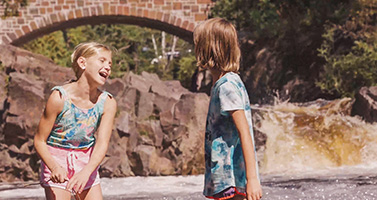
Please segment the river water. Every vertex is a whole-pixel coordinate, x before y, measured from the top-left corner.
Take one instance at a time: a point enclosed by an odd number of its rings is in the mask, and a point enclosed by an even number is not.
[[[293,200],[346,200],[350,199],[363,200],[370,200],[377,199],[377,124],[366,123],[359,118],[349,116],[351,99],[342,99],[332,102],[320,101],[305,105],[300,105],[277,101],[273,106],[253,106],[254,114],[255,129],[267,135],[267,144],[258,151],[263,192],[263,199],[270,200],[288,199]],[[201,193],[203,186],[203,175],[197,176],[134,177],[110,179],[102,178],[102,187],[105,199],[146,199],[167,200],[171,199],[194,200],[205,200]],[[28,183],[0,184],[0,199],[44,199],[43,189],[35,182]]]
[[[272,176],[268,175],[262,176],[263,199],[274,200],[281,200],[285,199],[296,200],[346,200],[350,199],[361,200],[370,200],[377,199],[377,174],[360,169],[354,168],[352,172],[347,172],[343,169],[343,174],[329,173],[329,171],[316,176],[312,174],[292,177],[282,176]],[[203,185],[203,175],[191,176],[184,177],[180,176],[152,177],[140,177],[118,178],[114,179],[102,178],[101,183],[104,195],[104,199],[111,200],[127,199],[134,200],[205,200],[201,193]],[[17,184],[0,185],[0,199],[16,199],[31,200],[44,199],[44,193],[42,188],[36,183],[28,183],[29,185],[22,183]]]

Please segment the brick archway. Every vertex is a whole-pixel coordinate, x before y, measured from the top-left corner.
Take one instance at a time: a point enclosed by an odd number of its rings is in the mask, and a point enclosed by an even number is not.
[[[17,45],[21,45],[29,41],[54,31],[78,26],[82,25],[108,23],[115,24],[117,23],[138,25],[160,30],[176,35],[187,41],[192,41],[192,31],[197,24],[207,18],[207,11],[212,4],[212,0],[49,0],[29,0],[29,4],[26,8],[20,9],[20,17],[11,17],[0,20],[0,43]],[[0,14],[4,11],[0,8]]]

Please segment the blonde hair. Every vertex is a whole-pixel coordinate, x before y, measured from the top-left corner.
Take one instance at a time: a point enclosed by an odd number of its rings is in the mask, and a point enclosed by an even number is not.
[[[220,18],[214,18],[207,20],[197,26],[194,30],[194,40],[196,57],[197,61],[197,65],[199,68],[210,69],[215,69],[224,72],[238,72],[239,68],[240,58],[240,51],[238,42],[237,33],[235,27],[229,22],[224,19]]]
[[[100,43],[94,42],[84,42],[86,43],[81,43],[74,48],[74,51],[71,56],[72,67],[74,71],[77,78],[79,78],[81,75],[83,71],[83,69],[81,69],[77,62],[78,58],[81,57],[88,58],[96,54],[98,50],[103,49],[112,52],[111,48],[108,46]]]

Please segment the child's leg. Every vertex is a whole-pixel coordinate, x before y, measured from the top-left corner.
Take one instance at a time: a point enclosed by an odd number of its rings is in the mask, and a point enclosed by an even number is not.
[[[103,198],[102,194],[102,190],[100,184],[98,184],[88,189],[83,191],[80,195],[80,199],[83,200],[102,200]]]
[[[45,187],[45,191],[46,199],[49,200],[70,200],[71,198],[71,193],[68,191],[63,189],[52,187]]]

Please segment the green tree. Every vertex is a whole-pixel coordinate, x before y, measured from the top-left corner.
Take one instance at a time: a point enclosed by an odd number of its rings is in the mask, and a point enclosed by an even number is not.
[[[326,60],[323,73],[322,72],[316,84],[323,89],[333,94],[337,94],[344,97],[353,97],[356,91],[363,86],[370,86],[377,85],[377,27],[376,29],[377,20],[375,16],[377,15],[377,2],[370,0],[359,0],[352,10],[352,14],[344,25],[329,24],[326,33],[323,35],[324,41],[319,51],[319,55]],[[343,45],[349,43],[351,45]]]
[[[328,21],[337,22],[343,19],[348,13],[350,0],[346,1],[342,0],[326,1],[328,0],[319,0],[315,1],[309,0],[287,0],[283,1],[279,0],[256,0],[252,1],[248,0],[217,0],[211,12],[211,17],[223,17],[234,23],[238,30],[247,31],[253,34],[255,38],[265,37],[272,38],[277,38],[287,32],[291,32],[293,30],[301,31],[302,28],[307,27],[317,27],[323,25]]]
[[[258,86],[263,86],[265,91],[282,90],[285,85],[293,80],[299,80],[310,86],[304,89],[317,91],[318,85],[322,92],[321,97],[335,98],[342,96],[352,97],[360,87],[365,86],[377,85],[375,69],[376,65],[377,17],[377,0],[336,0],[332,1],[322,0],[315,1],[309,0],[256,0],[252,1],[244,0],[217,0],[211,16],[223,17],[233,22],[239,31],[253,40],[254,48],[265,48],[277,58],[277,66],[272,67],[274,71],[262,74],[254,79],[258,81]],[[244,49],[243,58],[248,61],[246,67],[252,66],[256,58],[248,58],[251,53]],[[250,49],[255,53],[259,50]],[[250,76],[257,74],[252,71]],[[299,95],[291,94],[291,96],[303,96]],[[246,71],[245,66],[240,67]],[[307,99],[298,99],[302,101]]]
[[[44,55],[50,58],[59,65],[70,67],[70,56],[75,46],[81,42],[94,41],[106,44],[114,48],[112,75],[113,78],[123,76],[125,72],[132,71],[137,74],[146,71],[158,74],[160,78],[164,80],[177,79],[181,81],[182,85],[189,87],[188,81],[192,77],[182,77],[183,74],[191,75],[195,69],[195,65],[181,67],[181,59],[193,58],[192,45],[176,37],[157,30],[130,25],[103,24],[94,26],[88,25],[55,32],[32,41],[24,45],[27,50]],[[186,64],[189,62],[182,62]]]
[[[4,11],[2,17],[3,18],[14,16],[19,16],[19,9],[27,6],[28,2],[27,0],[1,0],[1,6],[4,7]]]
[[[35,53],[44,55],[50,58],[57,64],[63,66],[70,66],[70,54],[73,52],[68,49],[63,37],[63,32],[59,31],[57,31],[45,36],[44,37],[28,43],[23,46],[26,49]]]

